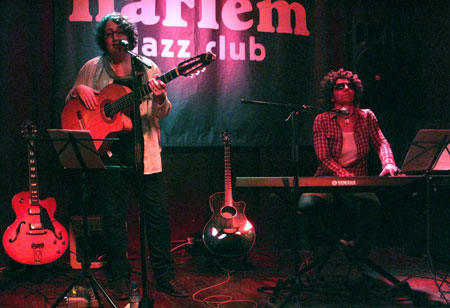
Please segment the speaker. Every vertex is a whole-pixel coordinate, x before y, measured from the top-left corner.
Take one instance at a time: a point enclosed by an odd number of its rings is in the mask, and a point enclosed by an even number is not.
[[[102,244],[105,240],[102,234],[103,229],[102,222],[102,217],[99,215],[91,215],[87,217],[87,222],[88,230],[86,240],[84,239],[83,232],[83,218],[80,216],[71,217],[69,229],[70,260],[71,267],[74,269],[82,269],[81,262],[87,257],[86,261],[91,262],[90,268],[100,268],[103,264],[100,259],[104,253],[104,248]],[[85,247],[85,249],[81,249],[81,247]]]

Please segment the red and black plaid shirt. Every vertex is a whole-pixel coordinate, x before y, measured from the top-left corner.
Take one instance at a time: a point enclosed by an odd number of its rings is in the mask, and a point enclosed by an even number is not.
[[[341,129],[338,123],[336,114],[326,112],[318,115],[315,119],[313,127],[313,141],[316,154],[319,161],[319,165],[314,176],[364,176],[368,175],[368,156],[371,143],[377,152],[383,167],[387,164],[395,164],[393,154],[390,146],[379,127],[377,119],[374,113],[369,109],[365,109],[355,108],[356,120],[354,130],[354,135],[357,151],[357,158],[351,165],[344,167],[337,163],[342,151],[343,141],[343,137]]]

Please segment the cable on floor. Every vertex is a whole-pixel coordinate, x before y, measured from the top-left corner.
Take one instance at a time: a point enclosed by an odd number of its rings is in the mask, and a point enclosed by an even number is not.
[[[216,308],[225,308],[225,305],[231,304],[232,305],[236,303],[248,303],[254,306],[249,306],[249,308],[254,308],[259,306],[255,301],[247,300],[233,300],[232,296],[228,295],[214,295],[208,296],[202,299],[197,298],[198,294],[207,290],[212,289],[225,284],[231,280],[230,270],[223,268],[218,262],[217,264],[226,274],[226,280],[216,284],[199,290],[192,294],[192,300],[203,303],[209,307]]]

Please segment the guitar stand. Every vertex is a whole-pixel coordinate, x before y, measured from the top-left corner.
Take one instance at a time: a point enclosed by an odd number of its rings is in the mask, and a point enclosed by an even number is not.
[[[87,242],[86,240],[88,232],[87,211],[86,213],[87,203],[86,174],[88,169],[105,169],[105,168],[97,152],[89,131],[67,130],[50,129],[48,132],[52,140],[58,156],[63,166],[68,169],[82,169],[82,191],[81,204],[83,227],[83,236],[84,240],[81,248],[83,252],[87,251]],[[57,299],[51,308],[56,308],[59,304],[77,284],[87,279],[93,291],[95,297],[100,307],[104,307],[100,298],[99,291],[101,292],[112,307],[118,308],[95,277],[90,269],[91,262],[87,260],[87,254],[83,253],[82,268],[77,277]]]

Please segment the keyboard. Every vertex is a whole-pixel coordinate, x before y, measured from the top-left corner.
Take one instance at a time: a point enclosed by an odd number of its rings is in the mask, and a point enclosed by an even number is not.
[[[304,192],[306,191],[313,192],[330,192],[373,191],[380,190],[391,187],[399,187],[404,186],[425,178],[423,175],[411,176],[388,176],[384,177],[378,176],[335,177],[299,177],[299,189]],[[288,188],[292,188],[294,182],[293,177],[236,177],[236,187],[247,188],[266,188],[271,189]]]

